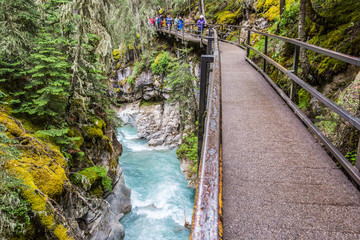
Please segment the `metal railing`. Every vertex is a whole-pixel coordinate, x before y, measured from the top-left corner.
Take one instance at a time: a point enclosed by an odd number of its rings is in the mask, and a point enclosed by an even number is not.
[[[297,106],[293,101],[295,94],[295,84],[299,85],[319,101],[349,123],[358,130],[360,130],[360,119],[353,115],[319,92],[297,76],[298,72],[299,58],[300,48],[302,48],[336,59],[355,66],[360,66],[360,58],[341,53],[303,42],[298,40],[254,30],[244,26],[240,26],[219,24],[213,24],[215,25],[210,25],[218,30],[220,40],[229,43],[233,44],[246,49],[247,52],[246,59],[253,67],[257,69],[299,117],[322,142],[325,146],[337,160],[355,182],[360,186],[360,140],[359,142],[355,166],[352,165],[346,158],[332,143]],[[267,55],[269,38],[277,39],[287,43],[295,45],[294,56],[293,69],[289,70],[275,61]],[[280,87],[276,85],[272,79],[266,74],[267,63],[272,64],[275,68],[279,70],[292,80],[291,83],[289,97],[284,93]],[[261,52],[250,45],[251,33],[255,33],[265,37],[264,51]],[[263,65],[262,69],[255,64],[249,57],[251,49],[263,58]],[[229,36],[235,37],[239,40],[235,42],[225,40]],[[247,38],[241,36],[242,31],[247,31]],[[230,33],[235,31],[238,31],[238,36]]]
[[[206,41],[209,37],[211,38],[209,35],[211,31],[209,30],[214,28],[210,27],[212,28],[208,28],[202,27],[199,31],[197,24],[195,23],[186,23],[188,24],[183,24],[183,26],[181,30],[176,29],[173,25],[172,27],[162,26],[161,28],[155,27],[158,30],[162,32],[174,35],[180,39],[181,39],[184,44],[186,40],[191,41],[188,36],[195,37],[192,40],[200,43],[200,47],[203,47],[204,42],[206,45]]]
[[[321,141],[358,185],[360,185],[360,140],[355,165],[354,167],[346,158],[298,107],[293,101],[296,84],[302,87],[318,100],[360,131],[360,119],[354,116],[319,92],[297,76],[298,70],[300,47],[360,67],[360,58],[351,56],[292,39],[258,31],[250,29],[244,26],[224,25],[220,24],[208,25],[214,32],[214,36],[207,30],[199,35],[196,24],[186,24],[180,32],[174,33],[185,42],[185,34],[198,37],[202,47],[203,40],[207,38],[207,54],[202,56],[201,67],[200,94],[199,141],[199,177],[196,194],[190,239],[222,239],[222,180],[221,137],[221,86],[219,45],[218,40],[234,44],[247,50],[246,60],[257,69],[305,124]],[[275,61],[267,55],[269,38],[277,39],[295,45],[293,69],[289,70]],[[289,96],[266,74],[267,63],[271,64],[292,80]],[[263,53],[250,45],[251,32],[264,36],[265,42]],[[263,58],[263,68],[258,67],[249,57],[250,51],[254,51]],[[229,36],[239,38],[236,42],[225,40]],[[212,61],[213,71],[209,74],[209,65]],[[247,37],[241,37],[242,31],[247,31]],[[236,30],[238,35],[231,34]]]
[[[221,133],[221,87],[220,64],[220,59],[218,41],[218,36],[216,30],[210,30],[208,41],[207,55],[203,55],[201,59],[200,95],[199,128],[199,141],[200,159],[198,169],[198,180],[194,208],[190,239],[194,240],[211,239],[222,239],[222,192]],[[212,72],[209,72],[209,62],[212,62]]]
[[[163,32],[174,35],[184,41],[194,41],[194,39],[189,39],[189,36],[198,37],[201,47],[203,43],[207,44],[206,55],[201,55],[200,86],[199,113],[198,146],[198,180],[194,205],[191,233],[189,239],[194,240],[204,240],[202,239],[213,240],[222,239],[222,167],[221,156],[222,152],[221,147],[221,86],[220,61],[218,35],[216,29],[210,27],[203,32],[199,32],[196,28],[196,24],[186,24],[180,32],[173,29],[157,29]]]
[[[245,49],[244,42],[245,44],[246,38],[247,37],[243,37],[242,38],[241,33],[247,29],[245,26],[237,25],[233,25],[217,24],[216,24],[209,25],[215,28],[216,28],[219,33],[219,37],[221,40],[221,41],[236,45],[244,49]],[[235,42],[227,40],[225,39],[230,36],[237,38],[237,41]],[[239,34],[232,34],[232,32],[236,32]]]
[[[360,140],[355,165],[354,167],[346,158],[332,143],[315,125],[298,107],[293,101],[294,97],[294,83],[296,83],[308,92],[315,98],[342,118],[347,121],[358,130],[360,130],[360,119],[356,117],[326,97],[297,76],[298,73],[299,57],[300,48],[303,48],[356,66],[360,66],[360,58],[344,54],[306,43],[301,41],[258,31],[247,28],[246,29],[248,33],[245,45],[247,49],[247,55],[246,60],[263,75],[270,84],[308,127],[321,140],[324,145],[332,154],[346,171],[355,181],[360,186]],[[289,70],[275,61],[267,55],[269,38],[273,38],[295,45],[294,56],[293,69]],[[291,81],[290,92],[288,97],[280,87],[276,85],[272,79],[266,74],[267,63],[272,64],[277,69],[284,73]],[[250,45],[251,34],[252,32],[265,37],[264,53],[260,51]],[[249,57],[251,49],[263,58],[264,60],[262,69],[255,64]]]

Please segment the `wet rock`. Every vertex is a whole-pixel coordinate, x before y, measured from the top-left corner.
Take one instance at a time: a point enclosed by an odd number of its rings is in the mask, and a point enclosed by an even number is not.
[[[155,204],[151,204],[147,206],[145,206],[145,208],[152,209],[157,209],[156,205]]]
[[[131,190],[125,184],[124,176],[122,174],[122,169],[121,171],[121,176],[118,181],[113,188],[113,190],[105,199],[110,205],[110,209],[113,213],[118,214],[125,214],[131,211],[132,207],[130,198],[131,194]]]
[[[130,124],[137,127],[138,135],[139,138],[147,139],[149,142],[149,146],[158,147],[162,147],[173,148],[179,145],[181,141],[181,135],[179,131],[180,127],[180,121],[178,109],[177,105],[172,104],[168,103],[161,103],[148,106],[140,106],[140,102],[133,103],[128,103],[123,106],[119,111],[119,116],[125,124]]]
[[[191,171],[190,167],[191,167],[193,163],[192,161],[187,159],[188,158],[183,158],[185,159],[180,159],[180,168],[183,175],[185,176],[188,183],[188,187],[194,189],[196,188],[196,184],[198,183],[196,181],[197,177],[195,173],[194,175]]]

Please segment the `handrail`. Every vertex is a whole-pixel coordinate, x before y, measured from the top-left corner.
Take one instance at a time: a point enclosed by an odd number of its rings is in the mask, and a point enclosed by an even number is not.
[[[214,31],[213,70],[210,79],[208,94],[207,112],[203,145],[200,160],[197,188],[194,206],[193,218],[190,237],[191,240],[204,240],[202,239],[213,240],[222,239],[222,194],[221,151],[221,86],[220,63],[220,59],[218,41],[218,36],[216,30]]]
[[[349,123],[358,130],[360,130],[360,119],[353,115],[337,104],[329,99],[297,76],[297,72],[299,59],[299,53],[300,47],[319,53],[356,66],[360,66],[360,58],[337,52],[323,48],[297,40],[258,31],[247,28],[248,34],[247,41],[245,44],[247,51],[247,55],[246,59],[252,66],[258,70],[288,104],[315,135],[317,135],[324,145],[338,161],[345,170],[355,181],[360,186],[360,140],[356,159],[355,166],[352,166],[351,164],[346,158],[316,126],[312,122],[306,115],[301,112],[292,100],[293,96],[294,88],[293,82],[299,85],[322,103]],[[296,45],[295,49],[293,70],[289,70],[278,63],[267,55],[267,51],[268,39],[269,37],[281,40]],[[292,80],[292,83],[290,91],[290,97],[287,97],[285,93],[276,85],[266,73],[266,63],[268,62],[283,73]],[[251,33],[252,32],[265,36],[265,41],[264,52],[261,52],[250,45]],[[248,58],[251,49],[252,50],[264,59],[263,69],[260,69],[253,61]]]
[[[272,34],[259,31],[247,28],[245,30],[256,33],[273,38],[274,38],[293,44],[297,46],[302,47],[307,49],[336,59],[356,66],[360,66],[360,58],[345,54],[341,53],[331,50],[327,49],[314,45],[300,41],[300,40],[279,36]]]
[[[360,57],[356,57],[331,50],[324,48],[311,44],[303,42],[299,40],[285,37],[272,34],[252,29],[251,29],[246,26],[238,25],[239,26],[234,25],[216,24],[209,24],[209,26],[211,26],[215,27],[220,26],[230,28],[238,28],[242,29],[259,34],[272,38],[278,39],[295,45],[299,47],[302,47],[307,49],[336,59],[356,66],[360,66]],[[228,33],[228,35],[229,35],[243,39],[240,35],[236,35]],[[241,45],[239,40],[237,45]]]

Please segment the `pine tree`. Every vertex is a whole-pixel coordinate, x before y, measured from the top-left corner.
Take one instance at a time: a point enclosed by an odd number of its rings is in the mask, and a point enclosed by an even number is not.
[[[13,82],[18,79],[22,80],[26,73],[23,69],[28,64],[27,57],[32,50],[33,44],[33,40],[36,35],[38,28],[40,14],[39,16],[38,8],[33,0],[0,0],[0,77],[0,81],[3,82],[7,81],[13,87],[18,84],[21,85],[22,81]]]
[[[196,77],[191,74],[190,69],[190,65],[184,62],[182,63],[175,63],[172,68],[170,74],[166,76],[165,82],[167,86],[171,89],[171,96],[169,101],[179,104],[179,108],[181,121],[182,126],[186,124],[194,127],[197,120],[197,114],[198,116],[197,107],[195,94],[196,88]]]
[[[37,42],[38,46],[34,49],[35,53],[31,54],[29,58],[33,65],[31,69],[27,71],[29,78],[25,87],[25,91],[23,92],[25,101],[22,101],[19,109],[14,112],[26,113],[40,121],[46,121],[50,124],[58,123],[63,121],[65,114],[65,108],[67,99],[69,95],[69,82],[70,76],[69,72],[70,66],[62,52],[58,51],[56,48],[60,46],[57,40],[52,38],[50,34],[43,32]]]

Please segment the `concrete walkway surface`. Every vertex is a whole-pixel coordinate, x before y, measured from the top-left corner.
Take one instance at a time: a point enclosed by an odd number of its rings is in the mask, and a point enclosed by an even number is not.
[[[221,72],[222,81],[223,151],[223,214],[224,240],[258,239],[360,239],[360,194],[316,141],[297,117],[260,74],[249,64],[245,60],[245,51],[236,46],[220,42]]]

